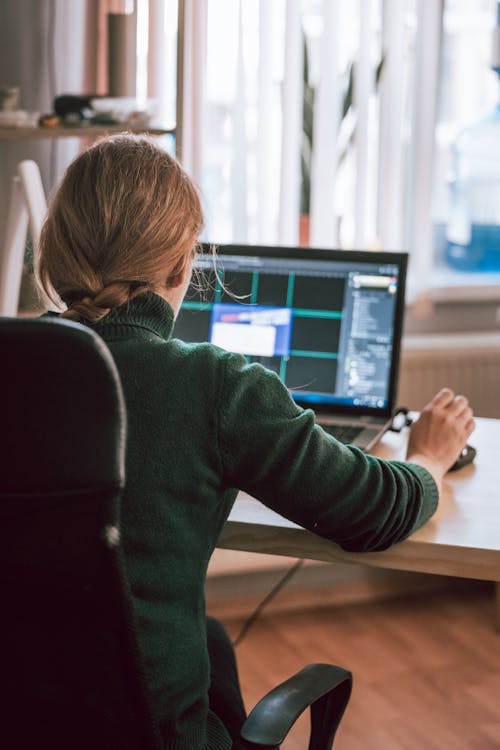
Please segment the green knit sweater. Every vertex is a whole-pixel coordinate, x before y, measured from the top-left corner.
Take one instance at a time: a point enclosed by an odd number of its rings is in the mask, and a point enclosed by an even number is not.
[[[352,447],[343,446],[315,424],[313,412],[297,407],[274,372],[208,344],[187,344],[172,338],[173,312],[163,298],[149,292],[113,312],[93,327],[109,345],[121,376],[128,413],[127,482],[122,511],[122,534],[144,656],[156,714],[160,718],[167,750],[224,750],[232,745],[220,721],[208,711],[209,664],[206,647],[204,586],[207,565],[239,489],[245,490],[282,515],[349,550],[381,550],[404,538],[430,518],[437,505],[437,489],[431,476],[421,466],[377,460]]]

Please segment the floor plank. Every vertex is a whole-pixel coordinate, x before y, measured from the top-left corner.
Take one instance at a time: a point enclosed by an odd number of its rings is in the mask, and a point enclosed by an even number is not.
[[[492,585],[465,581],[461,590],[366,604],[348,605],[314,611],[269,615],[264,612],[236,649],[246,705],[250,707],[269,689],[308,663],[318,661],[335,663],[350,669],[355,677],[353,695],[335,742],[336,750],[500,750],[500,632],[493,627],[494,602]],[[285,746],[286,750],[304,750],[307,746],[308,718],[303,717]],[[224,622],[234,638],[243,622],[236,620]]]

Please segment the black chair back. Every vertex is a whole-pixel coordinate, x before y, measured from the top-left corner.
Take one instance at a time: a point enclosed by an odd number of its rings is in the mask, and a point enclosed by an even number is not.
[[[124,572],[119,537],[119,504],[124,485],[125,411],[118,373],[108,349],[95,333],[78,324],[52,319],[27,320],[0,318],[0,385],[2,440],[0,455],[0,594],[2,599],[0,627],[2,695],[0,703],[0,746],[20,750],[42,747],[61,750],[159,750],[161,743],[152,715],[137,641],[132,606]]]

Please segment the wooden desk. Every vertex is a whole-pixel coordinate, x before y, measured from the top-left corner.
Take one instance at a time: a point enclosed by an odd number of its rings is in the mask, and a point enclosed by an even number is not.
[[[500,420],[476,419],[477,427],[469,442],[478,449],[474,463],[447,475],[444,481],[439,508],[434,517],[408,539],[382,552],[356,553],[345,552],[339,546],[297,526],[278,515],[247,495],[240,493],[217,546],[231,549],[336,562],[363,564],[371,566],[500,582]],[[386,459],[404,459],[407,434],[386,433],[374,453]],[[500,586],[497,586],[497,623],[500,624]]]

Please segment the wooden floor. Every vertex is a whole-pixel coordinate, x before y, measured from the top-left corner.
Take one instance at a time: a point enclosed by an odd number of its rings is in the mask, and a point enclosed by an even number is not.
[[[350,669],[354,677],[353,694],[334,744],[335,750],[487,750],[500,749],[500,633],[493,628],[492,586],[486,584],[464,583],[463,590],[367,604],[348,605],[308,612],[266,616],[265,611],[236,649],[246,705],[250,707],[269,689],[308,663],[317,661],[335,663]],[[283,747],[289,750],[307,750],[308,718],[304,716],[297,724],[293,735]],[[241,622],[227,620],[226,625],[233,638],[238,632]]]

